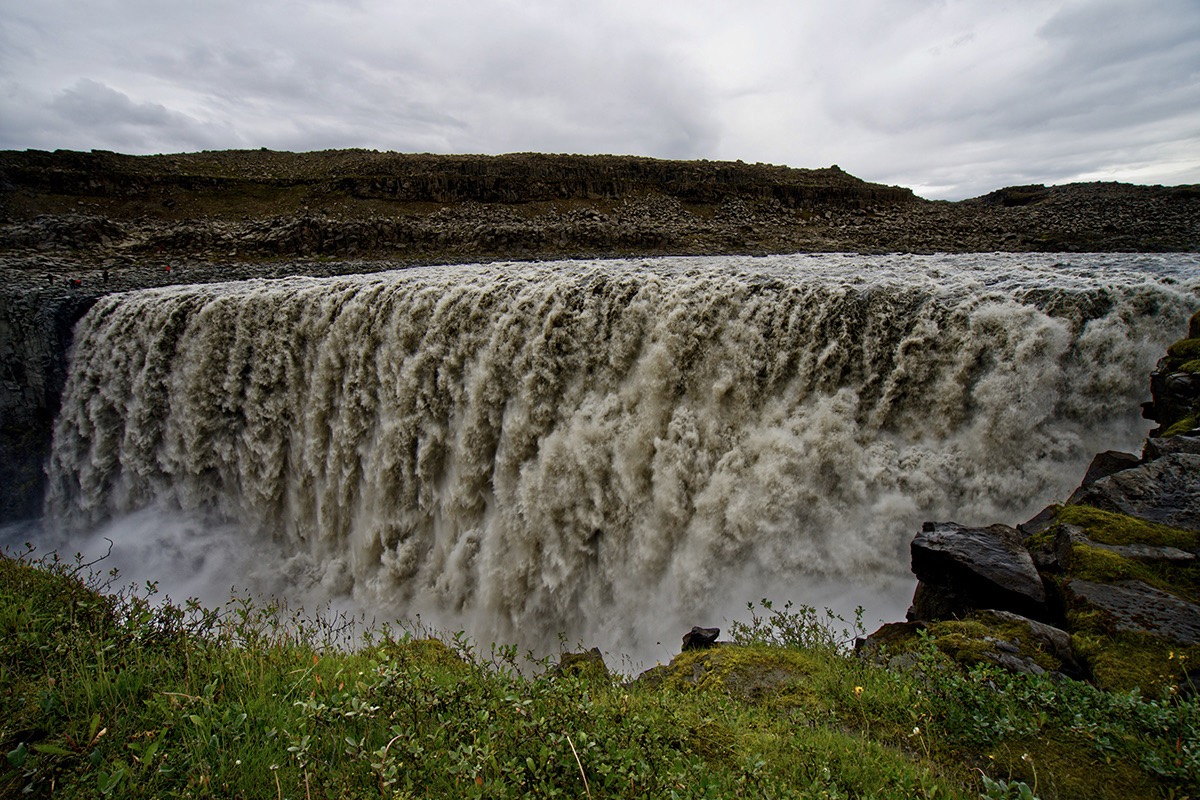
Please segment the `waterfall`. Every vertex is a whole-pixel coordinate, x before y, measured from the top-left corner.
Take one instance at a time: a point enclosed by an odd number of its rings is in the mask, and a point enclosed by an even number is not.
[[[382,614],[419,615],[493,639],[545,646],[561,633],[631,652],[655,638],[669,639],[768,593],[899,586],[907,593],[908,543],[923,519],[1016,523],[1071,491],[1095,450],[1137,447],[1149,426],[1137,416],[1153,364],[1200,301],[1200,260],[1195,256],[863,256],[826,255],[477,265],[414,269],[360,276],[167,287],[104,297],[79,324],[51,461],[46,516],[58,528],[81,532],[151,507],[234,528],[241,556],[261,572],[286,559],[289,583],[308,582]]]

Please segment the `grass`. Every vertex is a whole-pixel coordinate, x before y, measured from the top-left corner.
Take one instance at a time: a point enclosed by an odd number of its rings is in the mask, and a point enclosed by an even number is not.
[[[1196,797],[1200,780],[1200,707],[1194,698],[1103,692],[1078,681],[1012,677],[981,664],[962,672],[930,643],[905,671],[891,671],[854,654],[838,620],[808,608],[749,606],[749,621],[732,624],[733,645],[684,654],[637,682],[594,668],[561,670],[519,656],[515,647],[478,648],[461,634],[434,639],[384,627],[347,646],[339,622],[304,619],[275,606],[236,600],[218,610],[158,601],[155,585],[114,590],[116,577],[88,565],[25,553],[0,560],[0,796],[309,798],[446,797],[821,797],[825,798],[960,797]]]

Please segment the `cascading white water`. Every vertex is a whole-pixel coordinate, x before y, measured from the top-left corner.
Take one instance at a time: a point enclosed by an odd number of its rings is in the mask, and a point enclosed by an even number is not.
[[[1200,301],[1200,259],[1194,256],[849,256],[833,255],[455,266],[330,279],[293,279],[165,288],[104,297],[80,324],[51,463],[47,518],[77,532],[146,508],[173,509],[235,529],[259,574],[276,568],[296,583],[298,558],[313,584],[385,614],[416,615],[487,638],[543,647],[561,633],[630,654],[768,594],[822,604],[821,592],[892,587],[892,604],[909,591],[907,545],[923,519],[1014,523],[1069,492],[1095,450],[1135,447],[1148,426],[1137,417],[1151,367]]]

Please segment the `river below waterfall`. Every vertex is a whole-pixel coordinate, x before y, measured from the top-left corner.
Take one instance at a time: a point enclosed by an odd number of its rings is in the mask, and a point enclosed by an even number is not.
[[[56,429],[41,546],[102,553],[115,540],[110,562],[132,581],[155,580],[172,596],[221,601],[231,587],[364,612],[375,619],[411,618],[486,640],[547,649],[561,637],[648,660],[668,658],[692,624],[720,625],[763,597],[838,608],[866,605],[866,623],[901,618],[912,593],[907,546],[924,519],[1017,523],[1071,492],[1095,451],[1137,450],[1150,425],[1138,417],[1152,367],[1200,304],[1200,255],[995,255],[940,256],[801,255],[465,265],[332,278],[292,278],[151,289],[103,297],[77,327],[69,379]]]

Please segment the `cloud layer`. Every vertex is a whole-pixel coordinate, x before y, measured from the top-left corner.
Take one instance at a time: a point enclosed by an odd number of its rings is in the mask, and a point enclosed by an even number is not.
[[[524,151],[633,154],[667,158],[743,159],[811,168],[835,163],[865,179],[909,186],[927,197],[962,198],[1014,183],[1105,179],[1155,183],[1200,183],[1200,5],[1193,0],[850,0],[797,3],[781,0],[632,2],[604,0],[583,4],[536,0],[414,2],[410,0],[259,0],[255,3],[122,0],[106,3],[0,0],[0,149],[103,149],[139,153],[258,147],[292,150],[362,147],[401,151],[495,153]]]

